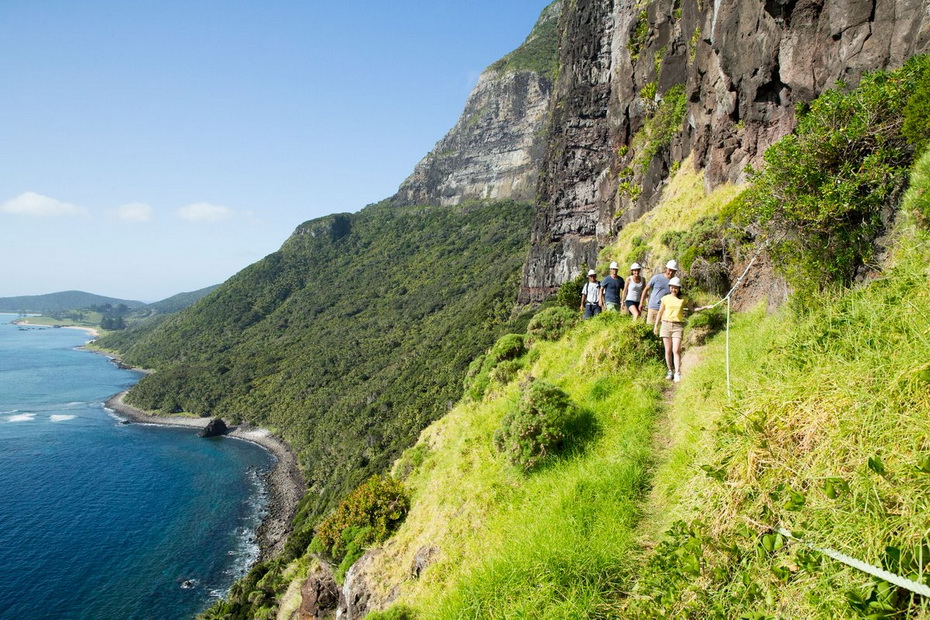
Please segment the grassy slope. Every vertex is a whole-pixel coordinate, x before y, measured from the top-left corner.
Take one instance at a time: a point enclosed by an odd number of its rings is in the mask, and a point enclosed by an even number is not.
[[[886,272],[871,283],[784,308],[772,317],[759,310],[735,316],[730,336],[733,399],[727,399],[723,333],[696,352],[700,360],[669,400],[657,426],[655,413],[662,408],[660,366],[610,368],[585,362],[605,349],[622,322],[601,319],[583,324],[559,342],[534,344],[538,356],[529,373],[557,383],[597,417],[602,434],[587,450],[527,478],[508,467],[493,449],[492,435],[518,389],[513,382],[479,403],[463,403],[422,433],[419,446],[429,446],[425,460],[407,479],[414,502],[408,519],[378,559],[386,590],[399,585],[398,603],[424,618],[489,617],[821,617],[930,617],[926,603],[885,587],[859,572],[791,543],[770,551],[772,526],[796,530],[812,541],[926,581],[919,562],[889,560],[889,553],[918,554],[930,531],[930,324],[926,310],[930,305],[930,236],[903,224]],[[427,544],[439,546],[442,558],[417,581],[406,574],[417,550]],[[657,224],[649,236],[657,239],[663,231]],[[711,198],[719,209],[730,200]]]
[[[913,553],[928,543],[930,491],[930,474],[917,468],[930,452],[930,388],[926,374],[930,350],[926,309],[930,300],[927,265],[930,253],[927,235],[908,228],[899,240],[893,267],[866,287],[834,294],[800,310],[788,308],[769,318],[758,312],[738,317],[731,332],[733,400],[726,399],[723,343],[719,337],[706,351],[704,364],[683,384],[670,409],[675,447],[666,454],[656,476],[652,499],[653,531],[660,531],[682,518],[692,529],[692,534],[672,538],[676,548],[688,539],[700,543],[700,572],[689,571],[652,557],[644,573],[656,583],[642,585],[643,598],[632,602],[626,614],[651,618],[660,607],[672,615],[732,617],[755,610],[782,617],[834,617],[858,612],[846,599],[869,598],[872,582],[864,574],[791,544],[771,554],[761,542],[773,526],[804,532],[809,540],[905,574],[918,568],[887,563],[886,546]],[[902,594],[884,610],[925,614],[926,606]],[[663,598],[662,591],[683,591],[677,601]]]
[[[581,449],[528,476],[508,465],[492,446],[492,438],[509,406],[518,398],[520,377],[481,402],[464,402],[424,432],[419,441],[430,448],[424,461],[406,481],[413,495],[412,514],[377,560],[394,582],[401,581],[417,550],[426,543],[438,546],[443,554],[424,580],[404,584],[403,599],[436,617],[527,617],[572,618],[600,615],[616,607],[616,594],[622,590],[635,541],[633,528],[646,485],[652,424],[660,398],[661,373],[657,359],[635,369],[621,369],[609,343],[616,329],[630,326],[624,317],[605,315],[574,330],[571,336],[558,343],[535,343],[537,359],[524,373],[555,383],[595,419],[596,437]]]

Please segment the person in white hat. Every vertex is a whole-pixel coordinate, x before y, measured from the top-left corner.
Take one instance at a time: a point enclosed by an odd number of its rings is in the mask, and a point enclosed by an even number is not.
[[[681,294],[681,280],[677,277],[672,277],[669,281],[670,293],[661,298],[656,324],[653,331],[662,338],[665,349],[665,358],[668,371],[665,378],[679,383],[681,377],[681,347],[685,318],[685,314],[690,310]],[[711,306],[704,306],[692,309],[695,313]]]
[[[601,307],[607,311],[615,311],[621,308],[621,291],[623,288],[623,280],[618,277],[618,264],[615,262],[611,262],[609,268],[611,274],[601,279]]]
[[[588,281],[583,286],[581,294],[581,308],[584,312],[584,319],[590,318],[599,314],[601,310],[601,287],[596,278],[596,272],[593,268],[588,271]]]
[[[661,299],[669,293],[669,280],[677,274],[678,270],[678,264],[676,260],[672,259],[666,264],[666,268],[663,274],[656,274],[649,281],[643,291],[640,300],[640,308],[644,305],[647,295],[649,296],[647,319],[648,325],[657,325],[656,320],[660,306]]]
[[[630,271],[631,275],[626,279],[622,295],[627,310],[635,321],[641,316],[640,305],[642,293],[645,281],[640,275],[642,267],[639,263],[635,262],[630,266]]]

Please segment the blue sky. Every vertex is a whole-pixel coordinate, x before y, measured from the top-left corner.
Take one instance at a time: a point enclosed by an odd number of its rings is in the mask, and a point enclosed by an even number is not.
[[[308,0],[300,1],[4,0],[0,10],[0,297],[76,289],[147,302],[217,283],[278,248],[296,226],[305,220],[335,212],[352,211],[391,195],[415,165],[454,124],[481,69],[521,44],[548,0],[401,1],[396,2]]]

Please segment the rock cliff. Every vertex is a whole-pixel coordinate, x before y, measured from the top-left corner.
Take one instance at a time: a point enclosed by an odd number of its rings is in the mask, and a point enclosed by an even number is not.
[[[930,50],[930,11],[926,0],[757,0],[709,1],[656,0],[645,3],[626,0],[579,0],[565,6],[561,22],[560,71],[554,87],[548,144],[539,183],[537,210],[532,233],[532,248],[525,264],[519,302],[538,302],[596,260],[598,250],[623,226],[655,205],[673,167],[693,153],[695,166],[704,172],[707,189],[726,181],[742,182],[747,165],[758,164],[765,149],[794,128],[794,109],[841,81],[853,85],[865,71],[899,66],[908,56]]]
[[[545,128],[548,121],[553,72],[557,55],[558,33],[557,26],[562,3],[558,0],[544,10],[532,32],[522,46],[484,71],[467,101],[464,112],[453,128],[416,167],[413,173],[403,182],[392,201],[399,205],[456,205],[471,200],[493,200],[512,199],[529,203],[535,199],[538,175],[546,149]]]

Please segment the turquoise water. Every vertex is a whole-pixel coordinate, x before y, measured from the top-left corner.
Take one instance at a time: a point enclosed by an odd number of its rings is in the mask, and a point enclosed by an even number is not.
[[[227,438],[202,439],[189,429],[120,424],[102,405],[111,395],[136,383],[139,374],[118,368],[102,356],[74,349],[88,340],[85,332],[69,329],[32,329],[24,331],[9,323],[16,317],[0,314],[0,618],[21,620],[59,618],[77,619],[190,618],[221,596],[255,559],[258,549],[253,533],[267,504],[260,474],[272,466],[274,457],[255,445]]]

